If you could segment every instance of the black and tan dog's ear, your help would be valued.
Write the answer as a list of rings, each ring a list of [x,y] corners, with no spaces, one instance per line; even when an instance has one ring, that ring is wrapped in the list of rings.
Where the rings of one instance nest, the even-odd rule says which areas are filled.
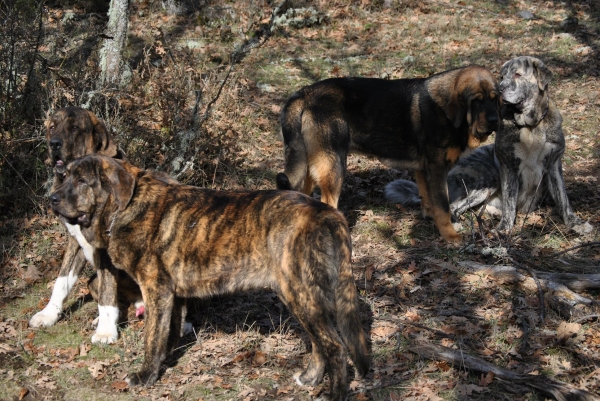
[[[111,136],[104,123],[99,119],[91,111],[87,111],[93,126],[93,133],[95,141],[96,147],[96,152],[99,154],[111,157],[115,157],[118,153],[118,149],[116,144],[113,140]]]
[[[126,166],[114,160],[106,161],[105,159],[101,165],[100,172],[103,182],[109,186],[109,191],[113,196],[114,201],[117,205],[119,211],[124,210],[130,202],[134,192],[136,184],[135,175],[127,169]]]
[[[447,103],[444,111],[447,117],[452,121],[455,128],[460,127],[466,117],[470,120],[470,112],[468,117],[467,114],[469,108],[467,104],[467,100],[463,94],[458,92],[457,90],[453,90],[451,94],[449,102]],[[468,121],[468,122],[470,126],[470,121]]]
[[[534,73],[538,83],[539,89],[545,91],[552,78],[552,73],[541,60],[534,58],[532,61],[534,69]]]

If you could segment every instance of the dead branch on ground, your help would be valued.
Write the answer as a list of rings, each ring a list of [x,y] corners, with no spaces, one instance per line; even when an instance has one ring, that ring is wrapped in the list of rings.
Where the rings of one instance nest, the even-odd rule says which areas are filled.
[[[462,352],[462,351],[449,348],[428,343],[423,343],[408,348],[411,352],[415,353],[424,358],[432,360],[441,360],[452,364],[458,367],[464,367],[468,369],[484,373],[493,373],[494,377],[500,380],[511,382],[511,384],[522,384],[536,389],[545,394],[552,396],[559,401],[573,401],[577,400],[588,401],[600,401],[599,397],[587,391],[576,388],[571,385],[549,377],[541,375],[522,374],[498,367],[482,359]]]
[[[545,292],[545,301],[562,316],[568,318],[582,314],[575,308],[588,307],[598,304],[595,300],[579,295],[576,291],[595,289],[600,289],[600,274],[590,274],[556,273],[532,270],[537,277],[539,284]],[[520,285],[525,291],[537,291],[538,287],[535,279],[519,272],[517,267],[502,265],[486,265],[471,261],[464,261],[458,262],[458,266],[440,260],[428,259],[434,263],[455,272],[464,272],[489,276],[504,283]]]

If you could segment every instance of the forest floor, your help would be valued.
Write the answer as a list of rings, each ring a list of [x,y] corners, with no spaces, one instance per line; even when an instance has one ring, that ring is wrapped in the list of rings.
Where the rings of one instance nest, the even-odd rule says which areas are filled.
[[[462,219],[464,246],[449,246],[442,241],[432,222],[421,219],[420,211],[391,204],[383,199],[383,186],[396,178],[409,177],[407,172],[393,170],[362,156],[350,156],[340,207],[352,228],[353,264],[364,321],[372,346],[372,369],[367,377],[349,382],[352,400],[545,400],[553,396],[527,383],[499,377],[495,372],[418,351],[421,345],[434,345],[470,355],[511,372],[558,381],[568,388],[586,390],[600,398],[600,326],[597,288],[574,291],[594,303],[559,309],[550,290],[519,284],[492,273],[495,266],[514,266],[525,279],[535,272],[600,274],[600,7],[593,1],[467,0],[351,2],[309,1],[315,11],[299,13],[304,26],[282,26],[261,46],[254,49],[232,70],[202,130],[210,137],[218,137],[223,149],[195,156],[211,158],[198,173],[204,186],[226,189],[274,189],[274,176],[283,169],[283,149],[279,131],[279,112],[287,97],[302,86],[336,75],[390,78],[426,77],[433,73],[468,64],[484,65],[497,77],[502,63],[516,56],[529,55],[542,59],[555,74],[549,89],[563,116],[567,148],[563,161],[567,191],[574,211],[595,229],[582,237],[564,226],[549,201],[527,216],[519,215],[512,237],[500,239],[490,233],[497,221],[484,213],[481,238],[476,216],[467,213]],[[53,328],[31,329],[27,320],[47,304],[67,240],[66,232],[42,201],[39,208],[23,216],[0,219],[1,278],[0,285],[0,400],[68,399],[237,400],[310,400],[328,392],[328,378],[314,389],[296,386],[291,375],[308,363],[308,338],[273,293],[238,294],[193,302],[188,315],[196,332],[183,338],[177,351],[169,358],[159,382],[151,388],[128,388],[123,378],[141,365],[144,320],[136,319],[132,305],[123,304],[120,338],[114,345],[91,345],[97,308],[85,285],[91,269],[80,279],[67,304],[63,317]],[[189,74],[201,85],[204,102],[215,97],[228,69],[228,54],[254,28],[269,21],[273,6],[266,1],[212,2],[191,16],[177,17],[152,8],[152,2],[131,1],[129,52],[136,64],[131,92],[119,94],[119,113],[98,114],[111,126],[131,159],[140,166],[170,170],[173,160],[168,149],[141,139],[150,131],[173,135],[177,124],[164,114],[178,106],[168,102],[181,97],[183,105],[193,106],[194,92],[187,87]],[[103,21],[86,16],[82,10],[49,8],[46,18],[48,41],[41,54],[68,56],[102,28]],[[560,23],[568,17],[577,16],[580,25],[569,32]],[[61,95],[78,105],[79,95],[64,85]],[[468,267],[469,260],[492,268],[480,271]],[[67,24],[64,14],[82,15]],[[176,177],[185,183],[190,177],[180,172]],[[43,139],[41,122],[35,133]]]

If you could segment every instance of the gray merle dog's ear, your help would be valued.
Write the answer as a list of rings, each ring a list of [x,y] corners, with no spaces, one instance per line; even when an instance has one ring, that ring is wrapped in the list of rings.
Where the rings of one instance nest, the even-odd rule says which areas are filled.
[[[101,179],[103,183],[103,186],[108,186],[107,190],[111,193],[119,211],[124,210],[132,199],[136,184],[136,177],[130,167],[134,167],[126,162],[119,162],[113,159],[106,158],[102,160],[99,167]]]
[[[118,149],[116,144],[113,140],[103,121],[97,118],[94,113],[88,111],[88,114],[93,126],[93,135],[95,140],[96,148],[96,152],[99,154],[111,157],[115,157],[118,153]]]
[[[537,80],[538,84],[540,90],[546,90],[548,85],[552,78],[552,73],[541,60],[534,58],[532,61],[534,69],[534,73]]]

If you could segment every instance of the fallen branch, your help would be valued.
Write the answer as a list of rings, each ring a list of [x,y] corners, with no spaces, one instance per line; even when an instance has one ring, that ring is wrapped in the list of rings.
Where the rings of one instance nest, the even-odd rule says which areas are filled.
[[[584,247],[588,247],[599,246],[600,242],[596,241],[592,242],[589,242],[574,246],[559,252],[546,256],[548,258],[552,258],[577,249]]]
[[[549,377],[541,375],[522,374],[501,368],[482,359],[462,352],[462,351],[449,348],[428,343],[424,343],[408,348],[411,352],[415,353],[424,358],[432,360],[441,360],[452,364],[458,367],[465,368],[484,373],[492,372],[495,378],[517,384],[522,384],[536,389],[545,394],[553,396],[557,401],[573,401],[577,400],[588,401],[600,401],[599,397],[587,391],[576,388],[571,385]]]
[[[570,318],[575,314],[574,308],[580,305],[591,306],[598,302],[580,295],[574,291],[593,289],[600,289],[600,274],[553,273],[533,270],[538,280],[520,273],[515,266],[495,265],[486,265],[471,261],[464,261],[458,262],[458,266],[436,259],[428,259],[434,263],[455,272],[464,272],[488,276],[506,283],[518,284],[527,291],[538,291],[538,283],[546,291],[545,298],[549,305],[563,317]]]

